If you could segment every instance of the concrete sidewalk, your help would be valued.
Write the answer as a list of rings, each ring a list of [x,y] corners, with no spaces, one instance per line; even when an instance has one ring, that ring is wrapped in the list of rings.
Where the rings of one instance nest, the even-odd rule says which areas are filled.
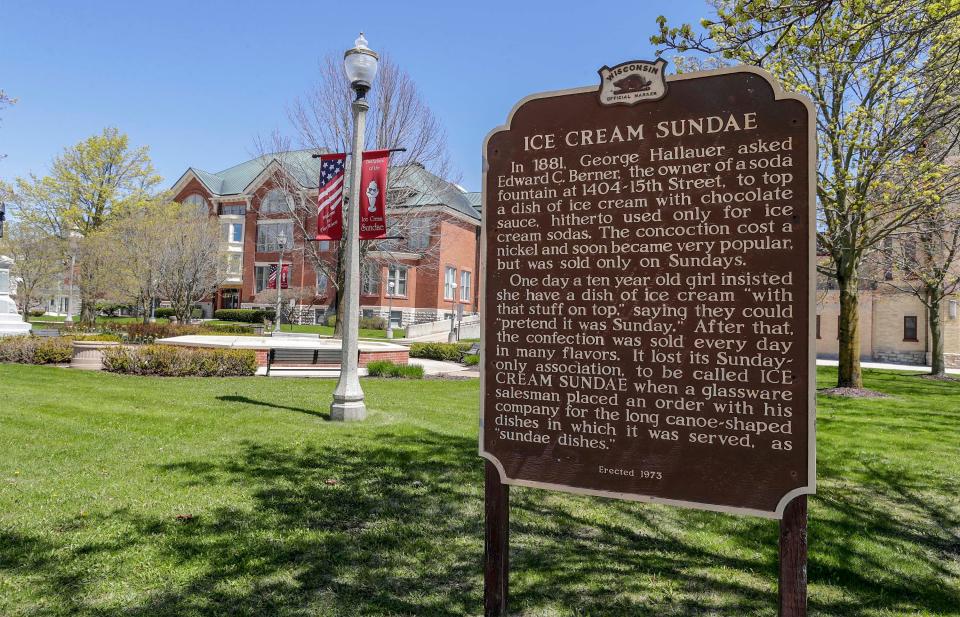
[[[409,364],[423,366],[425,375],[432,376],[448,376],[467,377],[478,376],[479,374],[476,367],[468,367],[455,362],[442,361],[420,358],[409,358]],[[470,373],[477,373],[476,376]]]
[[[930,372],[931,368],[930,366],[896,364],[888,363],[866,362],[860,362],[861,368],[875,369],[898,370],[902,370],[918,372]],[[838,361],[830,359],[820,359],[818,358],[816,362],[818,366],[838,366]],[[960,369],[946,369],[947,374],[956,374],[960,375]]]

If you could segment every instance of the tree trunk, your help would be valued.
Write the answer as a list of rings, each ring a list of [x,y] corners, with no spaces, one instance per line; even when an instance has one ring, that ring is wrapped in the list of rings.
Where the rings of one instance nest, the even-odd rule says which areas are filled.
[[[81,286],[80,293],[80,300],[81,306],[79,318],[82,325],[91,327],[95,325],[96,321],[96,302],[85,291]],[[70,298],[71,303],[74,298]],[[76,309],[71,309],[72,313]]]
[[[859,299],[858,278],[856,269],[850,269],[853,270],[837,276],[840,293],[839,352],[838,387],[845,388],[862,388],[862,379],[860,363],[860,344],[858,303]]]
[[[932,366],[931,375],[944,377],[945,371],[944,344],[940,311],[940,296],[936,291],[928,295],[930,299],[928,310],[928,314],[931,342],[931,362]]]

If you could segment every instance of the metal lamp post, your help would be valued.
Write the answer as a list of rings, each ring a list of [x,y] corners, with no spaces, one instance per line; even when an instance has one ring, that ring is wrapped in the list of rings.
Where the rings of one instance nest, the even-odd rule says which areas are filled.
[[[359,251],[359,215],[361,164],[364,145],[365,117],[369,107],[364,97],[370,88],[378,68],[378,55],[369,48],[362,32],[355,42],[355,47],[345,52],[344,65],[346,75],[357,96],[352,104],[353,120],[353,143],[351,159],[349,207],[345,209],[346,240],[343,257],[345,280],[343,298],[342,351],[340,376],[334,392],[331,407],[331,419],[337,421],[349,421],[362,420],[367,416],[363,390],[360,385],[358,371],[359,290],[360,276]]]
[[[395,287],[395,281],[388,281],[388,324],[386,332],[386,339],[393,339],[392,310],[392,303]]]
[[[72,233],[69,241],[70,257],[69,284],[68,288],[67,309],[67,315],[65,319],[65,323],[68,327],[73,325],[73,295],[75,271],[76,253],[76,240]]]
[[[280,332],[280,328],[282,308],[282,279],[283,255],[287,240],[285,233],[281,230],[277,238],[277,243],[279,250],[279,260],[276,278],[277,294],[275,318],[274,328],[274,332]]]
[[[457,342],[457,336],[455,324],[456,322],[457,292],[457,283],[452,283],[452,297],[451,306],[452,310],[451,317],[451,327],[448,336],[448,343],[453,343]]]

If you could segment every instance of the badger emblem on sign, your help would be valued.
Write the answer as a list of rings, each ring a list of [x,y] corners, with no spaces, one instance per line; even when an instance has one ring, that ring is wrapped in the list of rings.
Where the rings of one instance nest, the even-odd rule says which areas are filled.
[[[601,84],[598,92],[601,104],[608,105],[632,105],[644,101],[654,101],[662,99],[666,94],[667,87],[664,71],[666,61],[658,58],[655,62],[643,61],[630,61],[619,64],[613,67],[604,66],[598,71],[601,78]]]

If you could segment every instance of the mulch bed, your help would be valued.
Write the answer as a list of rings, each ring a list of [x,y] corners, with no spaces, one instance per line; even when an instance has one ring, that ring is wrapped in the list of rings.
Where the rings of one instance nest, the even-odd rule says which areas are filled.
[[[825,389],[818,390],[818,394],[830,396],[853,398],[888,398],[890,396],[879,392],[863,388],[834,387]]]

